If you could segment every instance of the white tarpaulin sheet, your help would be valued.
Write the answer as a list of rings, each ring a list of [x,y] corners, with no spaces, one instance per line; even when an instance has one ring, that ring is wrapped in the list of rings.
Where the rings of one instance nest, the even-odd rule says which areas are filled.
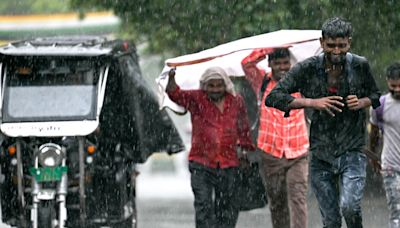
[[[165,93],[165,89],[168,79],[167,75],[171,67],[176,67],[176,83],[183,89],[199,89],[199,78],[205,70],[212,66],[218,66],[225,69],[229,76],[238,77],[245,76],[241,66],[241,61],[252,52],[253,49],[258,48],[289,47],[291,54],[292,65],[311,56],[318,55],[321,51],[319,40],[321,34],[321,30],[280,30],[273,32],[241,39],[227,43],[196,53],[173,58],[165,60],[165,65],[160,75],[156,80],[159,87],[160,104],[162,109],[167,107],[178,113],[185,113],[184,109],[171,101]],[[265,68],[266,72],[271,71],[267,66],[267,60],[263,60],[258,66]]]

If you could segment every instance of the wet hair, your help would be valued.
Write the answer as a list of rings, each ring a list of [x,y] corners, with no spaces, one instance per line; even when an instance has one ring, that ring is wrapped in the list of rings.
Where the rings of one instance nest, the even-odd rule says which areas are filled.
[[[322,26],[322,38],[334,38],[332,39],[338,38],[342,38],[351,37],[352,33],[352,27],[351,23],[344,20],[344,19],[337,17],[333,17],[335,18],[331,18],[324,22]]]
[[[391,64],[387,69],[386,74],[386,78],[392,80],[396,80],[400,79],[400,62],[398,62]]]
[[[290,57],[290,53],[288,49],[289,48],[276,48],[272,53],[268,54],[268,61],[274,60],[276,59]]]

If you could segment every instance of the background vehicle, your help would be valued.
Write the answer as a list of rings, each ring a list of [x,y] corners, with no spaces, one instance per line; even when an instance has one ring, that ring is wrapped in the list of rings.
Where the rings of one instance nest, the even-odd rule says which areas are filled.
[[[108,39],[104,37],[59,37],[41,38],[13,43],[0,48],[1,90],[1,167],[1,209],[3,222],[18,227],[123,227],[137,227],[135,198],[136,164],[144,162],[154,152],[165,151],[171,154],[183,150],[183,144],[167,113],[159,110],[158,102],[142,77],[138,64],[138,57],[134,46],[125,41]]]

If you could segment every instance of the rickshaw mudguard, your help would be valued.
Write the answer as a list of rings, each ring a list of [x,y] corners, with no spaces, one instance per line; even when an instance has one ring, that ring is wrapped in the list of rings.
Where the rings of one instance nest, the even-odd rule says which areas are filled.
[[[35,122],[13,123],[1,123],[0,128],[3,133],[7,136],[12,137],[28,137],[32,136],[37,137],[52,137],[75,136],[85,136],[90,134],[95,131],[99,124],[100,123],[96,120],[92,121],[66,121],[44,122]]]

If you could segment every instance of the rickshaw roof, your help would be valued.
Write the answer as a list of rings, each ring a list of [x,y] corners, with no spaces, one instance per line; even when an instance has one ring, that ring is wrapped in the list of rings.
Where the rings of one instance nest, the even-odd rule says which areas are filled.
[[[15,56],[22,56],[26,55],[35,56],[85,56],[90,57],[106,55],[110,55],[121,50],[120,46],[122,45],[122,41],[118,40],[109,41],[106,37],[100,36],[65,36],[61,37],[45,37],[13,42],[7,45],[0,47],[0,54]]]

